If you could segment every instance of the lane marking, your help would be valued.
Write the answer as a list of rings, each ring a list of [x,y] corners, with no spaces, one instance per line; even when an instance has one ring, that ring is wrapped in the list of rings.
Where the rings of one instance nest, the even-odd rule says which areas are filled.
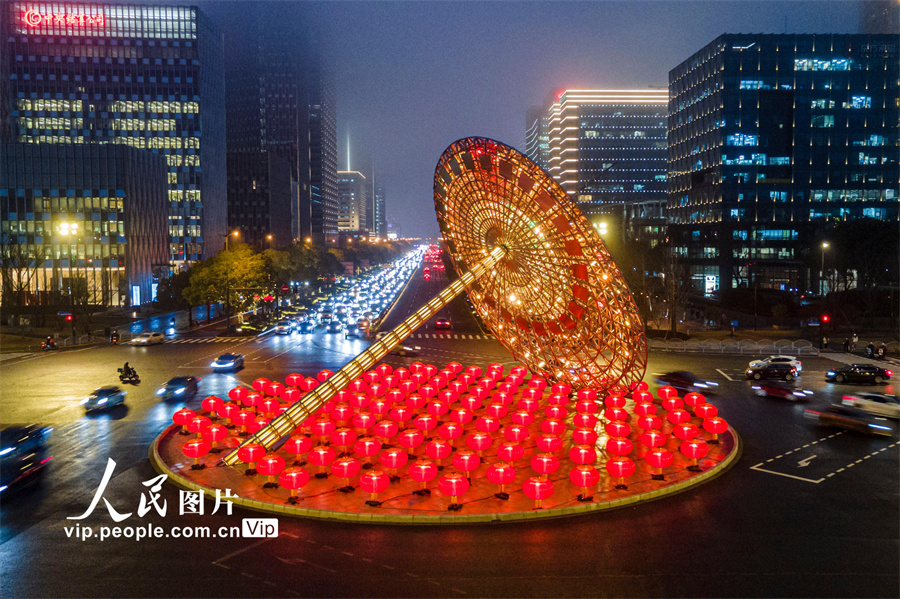
[[[734,379],[733,379],[728,375],[720,369],[716,369],[717,371],[729,381],[734,382]]]
[[[822,478],[817,480],[810,479],[788,474],[770,470],[768,470],[758,467],[763,465],[763,463],[760,463],[750,468],[750,469],[777,475],[798,480],[811,483],[816,484],[823,482],[826,478]]]
[[[276,537],[268,537],[270,538],[263,539],[257,542],[235,551],[213,562],[213,564],[219,565],[219,563],[227,560],[246,551],[256,547],[271,540],[271,539]]]

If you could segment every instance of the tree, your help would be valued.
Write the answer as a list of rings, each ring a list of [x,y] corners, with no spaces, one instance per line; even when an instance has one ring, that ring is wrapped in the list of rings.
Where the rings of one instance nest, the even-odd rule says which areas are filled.
[[[178,310],[186,310],[189,317],[189,325],[193,327],[192,310],[192,304],[184,297],[184,292],[190,284],[191,270],[178,272],[168,277],[160,279],[157,290],[157,302],[159,306],[165,309]]]
[[[4,313],[9,314],[12,325],[17,327],[23,307],[28,303],[28,295],[36,280],[38,261],[28,253],[26,246],[19,244],[4,244],[0,256],[0,285],[2,285],[2,301],[4,308]]]
[[[193,264],[188,272],[189,276],[189,285],[182,290],[182,295],[187,302],[192,306],[206,305],[207,311],[207,322],[211,322],[211,304],[218,301],[218,292],[216,285],[215,276],[212,267],[213,258]]]

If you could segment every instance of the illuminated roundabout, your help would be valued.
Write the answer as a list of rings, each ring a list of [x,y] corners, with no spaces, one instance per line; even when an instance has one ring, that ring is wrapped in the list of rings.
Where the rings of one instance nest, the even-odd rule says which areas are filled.
[[[255,509],[314,518],[389,523],[447,523],[515,520],[580,514],[658,498],[700,483],[725,471],[740,455],[739,438],[702,395],[691,393],[679,398],[670,386],[651,394],[642,379],[646,368],[647,342],[632,296],[604,245],[563,189],[546,173],[511,147],[481,137],[454,142],[443,154],[435,171],[434,196],[439,225],[459,278],[402,323],[338,371],[288,375],[283,382],[257,379],[251,388],[232,388],[228,398],[207,397],[198,411],[178,410],[173,424],[154,441],[150,451],[153,465],[180,486],[214,495],[228,489],[234,502]],[[492,332],[521,365],[506,371],[500,364],[467,366],[452,362],[441,367],[417,362],[397,369],[377,361],[464,290]]]

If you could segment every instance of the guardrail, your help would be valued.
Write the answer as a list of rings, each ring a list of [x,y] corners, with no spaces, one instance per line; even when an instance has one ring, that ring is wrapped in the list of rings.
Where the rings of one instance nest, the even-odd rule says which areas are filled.
[[[698,353],[741,354],[781,354],[815,356],[819,355],[819,349],[807,340],[799,340],[793,341],[785,339],[776,341],[768,340],[753,340],[749,339],[739,340],[698,340],[694,339],[682,340],[677,339],[667,340],[663,338],[651,338],[648,343],[650,349],[670,351]]]

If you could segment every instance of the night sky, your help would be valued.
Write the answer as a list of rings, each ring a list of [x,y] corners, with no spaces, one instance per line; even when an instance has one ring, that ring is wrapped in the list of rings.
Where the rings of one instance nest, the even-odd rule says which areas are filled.
[[[627,88],[666,87],[669,70],[722,33],[854,33],[858,31],[859,2],[833,0],[806,2],[784,0],[755,2],[658,0],[653,2],[626,1],[539,2],[425,2],[310,2],[303,5],[308,31],[332,68],[337,98],[339,170],[348,168],[347,134],[350,138],[350,167],[369,175],[374,160],[376,176],[385,186],[388,220],[399,223],[405,236],[438,234],[432,199],[432,177],[437,160],[449,143],[466,136],[489,136],[524,151],[525,113],[529,106],[542,103],[554,88]]]

